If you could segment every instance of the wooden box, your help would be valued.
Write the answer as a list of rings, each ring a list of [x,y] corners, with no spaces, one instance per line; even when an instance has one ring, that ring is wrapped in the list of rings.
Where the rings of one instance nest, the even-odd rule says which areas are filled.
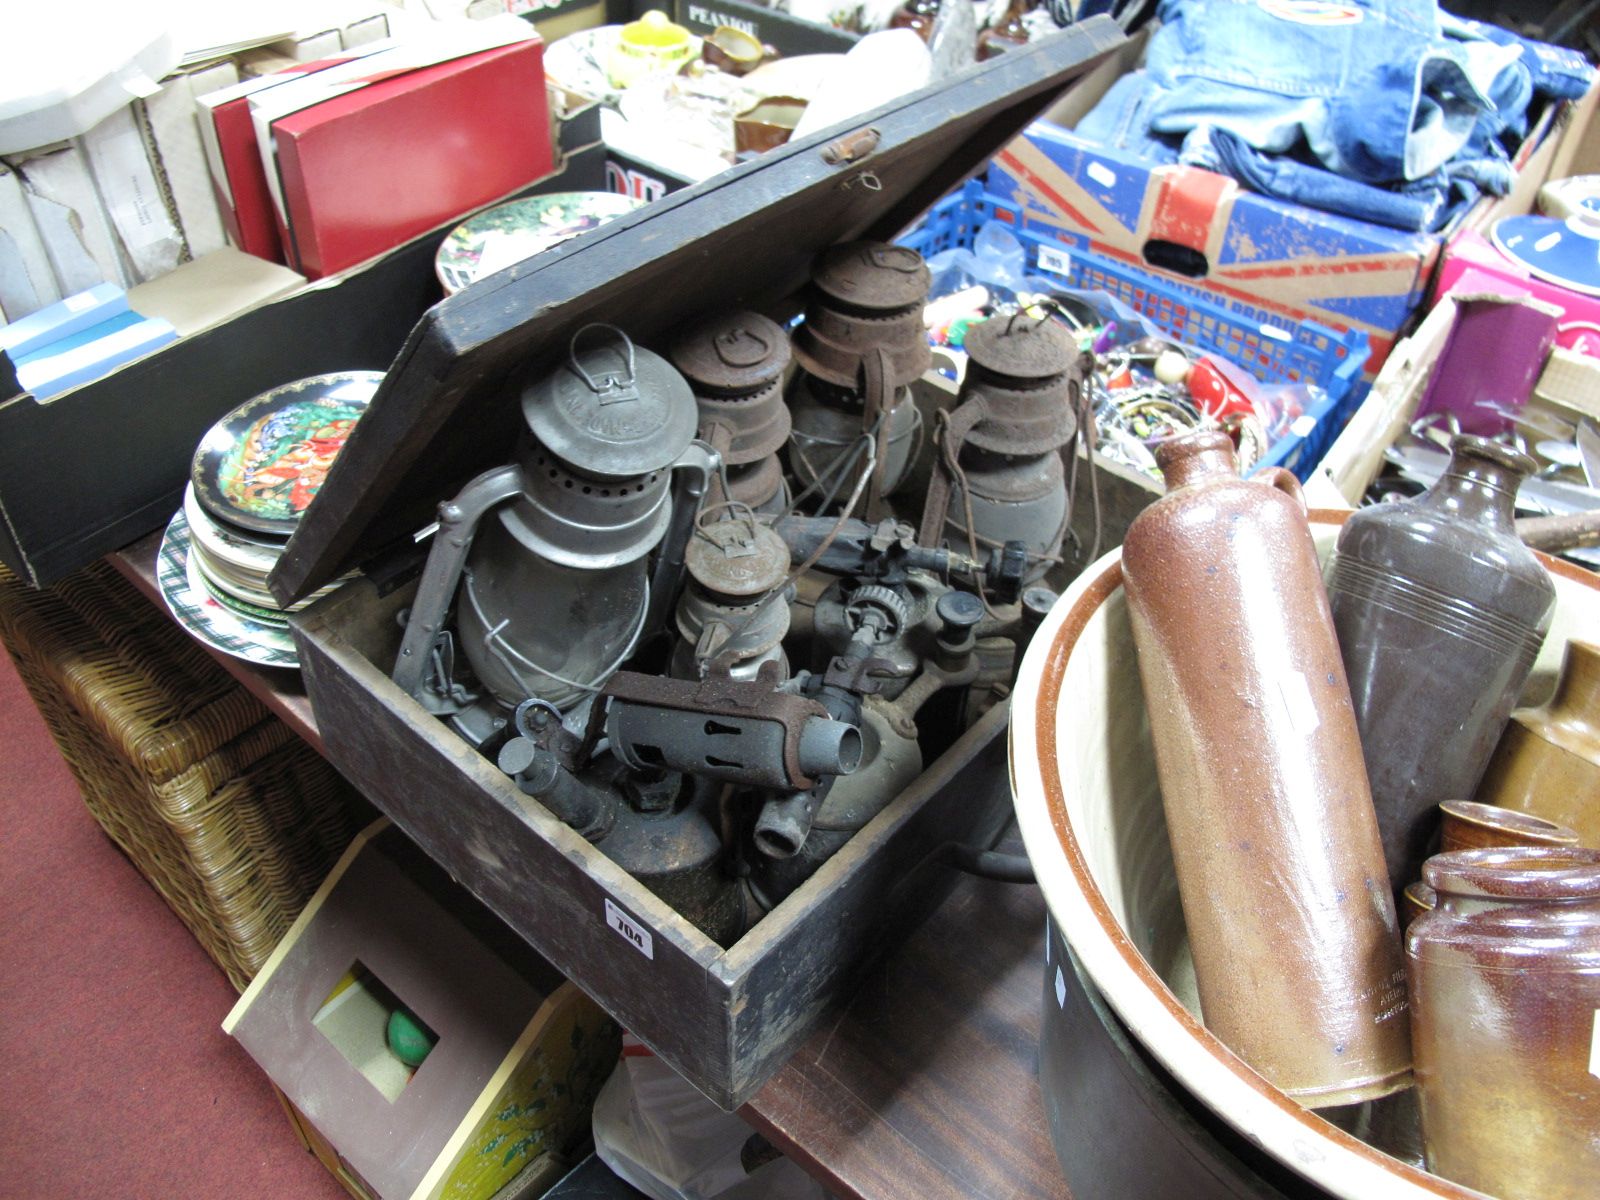
[[[561,822],[540,810],[524,813],[515,784],[389,680],[413,583],[382,594],[372,581],[359,579],[297,617],[294,635],[329,758],[421,846],[603,1007],[714,1101],[731,1109],[747,1100],[850,987],[866,962],[939,902],[953,877],[938,859],[947,842],[992,842],[1010,812],[999,707],[970,729],[820,871],[728,950],[723,950]],[[389,373],[274,573],[271,585],[285,599],[311,590],[389,544],[404,543],[465,480],[502,460],[520,420],[519,382],[554,365],[575,331],[593,320],[615,324],[646,345],[692,315],[739,306],[781,312],[804,282],[812,255],[837,241],[895,236],[1123,40],[1113,22],[1095,18],[1034,47],[1012,53],[671,196],[453,296],[426,314]]]

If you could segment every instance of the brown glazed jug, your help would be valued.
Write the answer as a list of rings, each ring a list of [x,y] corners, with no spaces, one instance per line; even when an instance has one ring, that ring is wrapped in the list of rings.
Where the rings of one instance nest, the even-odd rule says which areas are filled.
[[[1583,846],[1600,849],[1600,645],[1573,639],[1568,642],[1555,692],[1547,705],[1514,711],[1479,788],[1477,799],[1530,813],[1573,828]]]
[[[1408,1024],[1399,933],[1348,691],[1299,484],[1286,470],[1265,472],[1268,482],[1240,480],[1231,441],[1224,433],[1204,432],[1173,439],[1156,449],[1168,492],[1133,521],[1123,545],[1122,570],[1180,893],[1206,1026],[1256,1071],[1308,1107],[1348,1104],[1389,1094],[1409,1083]]]
[[[1435,856],[1425,864],[1424,879],[1437,893],[1436,907],[1410,924],[1406,939],[1416,1069],[1427,1167],[1438,1175],[1506,1200],[1595,1200],[1600,1191],[1600,851],[1574,847],[1473,849]]]
[[[1418,877],[1437,830],[1437,803],[1473,796],[1549,627],[1556,596],[1548,573],[1515,533],[1513,504],[1520,482],[1536,465],[1527,456],[1481,437],[1457,436],[1447,470],[1430,490],[1413,500],[1364,508],[1349,517],[1327,571],[1328,593],[1349,680],[1392,887],[1397,891]]]

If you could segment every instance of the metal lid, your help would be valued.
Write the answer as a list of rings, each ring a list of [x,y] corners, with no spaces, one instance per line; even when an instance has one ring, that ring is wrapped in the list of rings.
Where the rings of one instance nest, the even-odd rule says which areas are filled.
[[[600,478],[623,479],[667,468],[681,455],[695,435],[698,413],[688,382],[663,358],[633,344],[624,332],[610,325],[595,323],[581,327],[571,340],[567,363],[525,389],[521,406],[528,428],[543,446],[569,466]],[[610,337],[587,336],[602,330]]]
[[[712,395],[733,395],[755,391],[779,378],[789,361],[789,338],[780,325],[754,312],[734,312],[715,316],[695,325],[675,340],[668,354],[674,366],[701,392]]]
[[[740,517],[718,521],[697,528],[686,549],[685,562],[690,577],[708,591],[720,596],[740,598],[764,595],[783,582],[790,568],[790,556],[786,543],[771,527]]]
[[[1064,374],[1077,358],[1077,347],[1064,329],[1052,320],[1035,321],[1017,314],[1005,319],[992,318],[970,326],[966,334],[964,347],[972,362],[991,374],[1013,379],[1040,380]]]
[[[931,284],[931,273],[919,253],[907,247],[872,241],[857,241],[835,245],[823,251],[816,259],[812,271],[812,282],[819,291],[832,298],[860,308],[885,310],[902,308],[924,303]]]

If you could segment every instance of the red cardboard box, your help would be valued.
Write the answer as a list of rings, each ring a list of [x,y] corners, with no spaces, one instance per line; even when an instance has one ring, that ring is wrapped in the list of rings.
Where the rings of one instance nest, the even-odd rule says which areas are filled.
[[[509,193],[552,170],[553,162],[540,40],[530,39],[388,78],[274,120],[271,125],[294,259],[300,272],[313,280],[351,267],[453,217]]]
[[[250,110],[250,97],[286,83],[340,65],[381,49],[378,44],[349,54],[302,64],[268,75],[252,78],[197,98],[197,118],[219,208],[231,243],[241,250],[269,261],[285,262],[272,200],[257,145]]]

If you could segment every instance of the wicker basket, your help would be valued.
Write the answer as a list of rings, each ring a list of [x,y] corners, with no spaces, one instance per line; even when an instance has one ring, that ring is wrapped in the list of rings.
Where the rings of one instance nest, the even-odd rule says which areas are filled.
[[[302,742],[165,616],[106,564],[96,564],[45,591],[27,588],[8,573],[0,573],[0,630],[22,678],[68,764],[95,819],[169,904],[237,988],[244,989],[351,838],[358,824],[352,790],[324,760]]]

